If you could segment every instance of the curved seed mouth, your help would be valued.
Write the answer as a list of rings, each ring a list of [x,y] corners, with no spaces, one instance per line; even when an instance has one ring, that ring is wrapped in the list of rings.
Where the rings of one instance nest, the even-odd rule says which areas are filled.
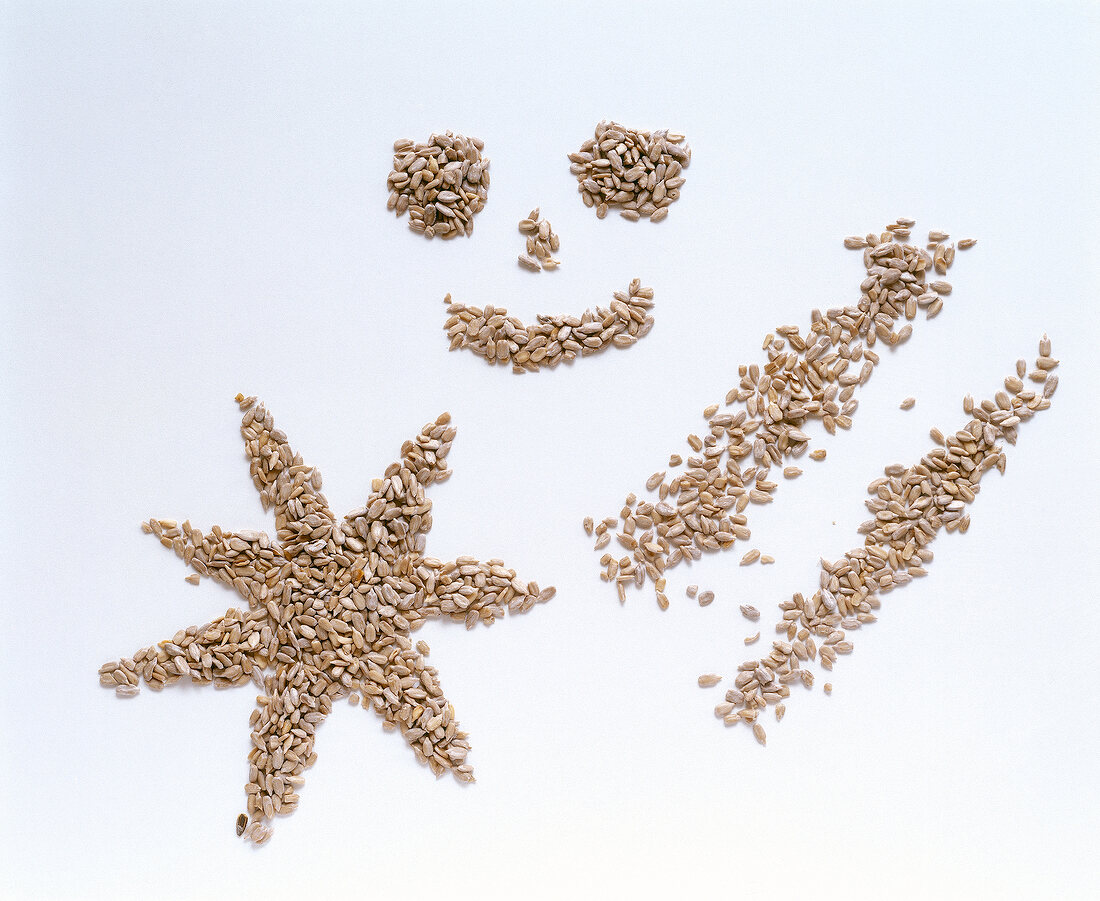
[[[536,323],[528,325],[515,317],[510,317],[507,310],[490,305],[483,308],[453,302],[449,293],[444,299],[449,317],[443,325],[449,337],[451,350],[468,349],[492,365],[511,365],[512,372],[518,374],[556,368],[562,362],[571,363],[579,357],[588,356],[612,347],[623,349],[631,347],[650,332],[654,323],[652,314],[654,291],[635,278],[624,292],[615,292],[608,308],[587,309],[579,315],[557,314],[538,314]]]

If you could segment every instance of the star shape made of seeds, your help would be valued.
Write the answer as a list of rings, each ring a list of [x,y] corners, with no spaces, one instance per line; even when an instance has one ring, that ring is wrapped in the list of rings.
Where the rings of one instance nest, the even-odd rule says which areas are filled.
[[[451,476],[445,461],[456,431],[445,413],[401,447],[401,458],[374,481],[368,503],[337,520],[321,491],[321,474],[296,454],[261,402],[237,395],[251,474],[265,510],[275,508],[276,538],[254,531],[226,532],[215,526],[208,535],[186,523],[154,519],[142,525],[198,573],[232,586],[247,604],[205,625],[180,630],[172,638],[100,667],[100,680],[124,697],[136,694],[141,680],[154,690],[184,678],[222,688],[252,682],[262,690],[250,719],[252,747],[248,754],[247,813],[238,820],[238,833],[261,845],[270,837],[272,817],[296,809],[304,771],[315,762],[314,734],[339,698],[358,699],[381,715],[387,728],[398,727],[418,759],[438,776],[449,770],[459,781],[473,782],[473,769],[466,761],[470,744],[440,686],[437,671],[424,660],[428,645],[410,637],[429,618],[447,616],[472,628],[508,613],[522,613],[553,596],[554,589],[523,582],[497,558],[483,563],[469,556],[447,563],[423,554],[432,519],[426,488]]]

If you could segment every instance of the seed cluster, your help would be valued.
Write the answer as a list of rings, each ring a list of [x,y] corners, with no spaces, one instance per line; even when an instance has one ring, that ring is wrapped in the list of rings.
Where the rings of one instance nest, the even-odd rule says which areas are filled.
[[[714,711],[728,726],[742,721],[757,726],[758,713],[769,704],[776,704],[777,720],[782,718],[782,699],[789,697],[792,682],[812,687],[815,675],[802,665],[819,657],[821,667],[831,671],[839,655],[851,654],[854,646],[847,633],[875,621],[881,595],[928,573],[925,567],[934,557],[928,546],[941,530],[967,532],[971,518],[964,510],[979,492],[982,475],[993,466],[1004,473],[1006,459],[1002,442],[1016,444],[1018,425],[1048,407],[1057,385],[1057,376],[1047,374],[1058,364],[1050,355],[1050,341],[1044,336],[1036,366],[1043,388],[1027,389],[1020,373],[1027,368],[1021,359],[1016,375],[1005,379],[1005,390],[978,404],[967,395],[962,408],[972,417],[964,428],[948,436],[933,428],[931,435],[936,444],[915,466],[891,465],[867,487],[872,497],[865,502],[873,517],[858,528],[866,542],[834,562],[821,560],[820,587],[808,598],[799,593],[779,605],[783,614],[775,629],[787,640],[775,640],[767,657],[742,663],[724,702]]]
[[[520,232],[526,235],[526,252],[518,257],[518,261],[521,266],[531,271],[556,270],[560,265],[560,261],[553,257],[560,247],[560,240],[548,220],[540,219],[540,209],[536,207],[523,219],[519,221],[518,226]]]
[[[577,178],[582,199],[586,207],[594,207],[599,218],[604,218],[610,207],[620,208],[622,217],[634,221],[645,217],[657,223],[667,216],[669,205],[677,199],[685,180],[682,173],[690,165],[691,151],[683,135],[663,130],[641,133],[614,122],[601,121],[596,127],[594,137],[585,141],[577,152],[569,154],[570,170]]]
[[[507,614],[523,613],[555,593],[522,580],[498,558],[484,562],[466,556],[447,563],[424,554],[432,507],[424,489],[450,476],[445,460],[456,432],[445,413],[402,446],[400,459],[375,480],[367,503],[338,521],[321,492],[321,474],[294,452],[266,409],[253,398],[237,397],[244,413],[241,431],[251,463],[251,474],[265,509],[275,507],[276,539],[255,531],[226,532],[216,526],[207,535],[187,523],[152,519],[144,527],[200,574],[232,586],[247,603],[247,609],[232,609],[213,622],[180,630],[172,638],[100,667],[100,680],[122,696],[136,695],[140,679],[156,690],[184,678],[222,688],[253,682],[262,692],[250,719],[252,744],[246,790],[249,825],[237,827],[252,842],[263,843],[270,835],[269,819],[297,808],[303,771],[314,763],[314,733],[341,697],[374,708],[388,728],[398,727],[417,758],[438,776],[449,770],[459,781],[473,781],[473,769],[465,760],[470,746],[439,683],[438,672],[423,659],[428,647],[409,638],[429,618],[447,616],[472,628]]]
[[[870,377],[880,358],[872,348],[879,341],[894,347],[908,341],[918,309],[924,309],[928,319],[937,315],[952,287],[946,282],[925,280],[934,263],[930,252],[898,238],[899,231],[907,235],[914,221],[903,218],[879,235],[846,239],[846,246],[862,248],[866,276],[860,284],[860,299],[851,306],[812,312],[808,336],[803,336],[797,326],[782,326],[763,340],[766,365],[739,366],[740,382],[725,396],[725,405],[741,407],[733,412],[719,412],[719,404],[711,404],[702,412],[707,422],[707,436],[689,435],[687,440],[692,452],[685,471],[668,481],[662,471],[647,482],[647,490],[659,492],[656,502],[641,501],[631,492],[618,516],[608,516],[595,527],[597,551],[606,547],[613,537],[629,556],[602,555],[602,580],[615,583],[622,602],[628,585],[644,586],[647,577],[655,583],[659,606],[667,607],[664,572],[685,560],[699,559],[704,551],[726,550],[750,537],[745,511],[749,504],[771,503],[777,483],[769,479],[771,467],[808,451],[810,436],[802,429],[809,420],[820,419],[828,433],[850,428],[858,403],[853,394]],[[810,459],[824,459],[823,448],[809,452]]]
[[[508,317],[507,310],[490,305],[482,308],[452,303],[450,293],[445,298],[449,317],[445,324],[451,350],[462,348],[471,350],[491,364],[511,364],[514,373],[534,372],[601,351],[608,347],[628,348],[650,332],[654,321],[649,312],[653,305],[654,289],[641,286],[640,280],[634,279],[625,292],[616,292],[609,308],[586,309],[580,316],[538,314],[537,324],[525,326],[517,317]]]
[[[393,167],[387,183],[390,193],[386,207],[400,216],[408,211],[410,229],[429,238],[436,236],[451,238],[463,233],[468,237],[473,233],[473,216],[484,208],[490,181],[488,158],[482,156],[484,141],[447,132],[443,135],[433,134],[426,144],[418,144],[407,138],[395,141]]]

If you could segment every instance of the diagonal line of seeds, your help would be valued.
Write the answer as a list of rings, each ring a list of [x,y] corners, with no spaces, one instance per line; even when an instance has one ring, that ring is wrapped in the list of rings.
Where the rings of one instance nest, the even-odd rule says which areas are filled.
[[[658,605],[667,608],[664,571],[688,560],[699,559],[704,551],[727,550],[750,537],[745,510],[749,504],[771,503],[777,483],[768,479],[772,466],[807,452],[811,437],[801,429],[809,420],[820,419],[828,433],[850,428],[858,404],[854,391],[868,380],[881,357],[872,349],[879,341],[891,347],[905,343],[913,332],[910,322],[922,308],[930,320],[939,313],[952,285],[942,280],[927,281],[927,274],[945,272],[954,258],[954,244],[946,251],[944,232],[930,232],[930,251],[908,243],[913,219],[899,219],[882,233],[844,239],[848,249],[862,249],[866,275],[861,283],[859,301],[847,306],[812,312],[809,333],[804,337],[797,326],[782,326],[763,340],[767,363],[739,367],[740,383],[728,391],[724,404],[740,408],[722,413],[716,403],[702,411],[707,423],[707,437],[687,436],[691,451],[686,470],[669,480],[663,470],[650,475],[645,488],[659,493],[656,503],[629,494],[619,515],[584,522],[585,532],[596,535],[595,550],[606,548],[621,520],[615,539],[628,554],[619,558],[607,551],[601,559],[601,579],[615,583],[620,601],[625,601],[627,585],[644,586],[647,577],[655,583]],[[785,467],[784,475],[792,479],[802,471],[796,467]],[[684,460],[674,453],[668,465],[679,466]],[[824,459],[824,449],[810,452],[811,459]]]
[[[508,316],[507,310],[489,305],[482,309],[452,302],[450,293],[444,298],[449,316],[444,326],[450,339],[450,350],[469,349],[491,364],[511,364],[513,373],[534,372],[595,353],[610,347],[627,348],[649,333],[655,321],[649,312],[653,305],[654,289],[641,286],[640,279],[633,279],[626,292],[615,292],[609,308],[586,309],[580,316],[568,315],[538,314],[537,324],[525,326],[518,318]]]
[[[226,532],[216,526],[207,535],[185,523],[154,519],[143,525],[198,573],[232,586],[247,604],[207,624],[180,630],[172,638],[100,667],[100,680],[124,697],[137,694],[140,679],[156,690],[181,678],[222,688],[252,682],[263,691],[250,718],[252,733],[247,791],[248,824],[239,824],[246,839],[262,844],[270,835],[270,819],[297,808],[303,771],[315,762],[314,734],[337,700],[346,697],[357,704],[359,691],[390,728],[399,727],[415,756],[438,776],[449,770],[459,781],[473,782],[473,769],[465,760],[470,746],[440,686],[437,671],[423,660],[428,646],[409,638],[428,618],[447,616],[471,628],[509,613],[522,613],[553,596],[555,590],[524,582],[498,558],[483,562],[467,556],[447,563],[423,554],[433,515],[425,488],[450,476],[445,460],[456,432],[445,413],[401,447],[401,458],[374,481],[367,503],[338,521],[321,492],[321,474],[296,454],[262,403],[237,395],[243,415],[241,431],[251,463],[250,472],[265,509],[275,508],[276,537],[253,531]]]
[[[1006,462],[1002,441],[1015,445],[1018,425],[1049,406],[1059,380],[1051,372],[1059,362],[1051,357],[1050,339],[1043,337],[1032,377],[1035,389],[1024,385],[1025,361],[1017,361],[1017,375],[1005,379],[1005,390],[978,404],[968,395],[962,409],[972,417],[963,429],[946,436],[934,427],[930,434],[937,445],[912,466],[887,465],[882,476],[869,483],[867,507],[875,515],[858,528],[866,542],[834,562],[821,560],[820,587],[808,598],[799,593],[779,605],[783,615],[775,629],[788,640],[774,640],[771,651],[763,658],[742,663],[724,702],[714,710],[729,726],[741,721],[751,725],[758,741],[766,743],[763,726],[757,721],[759,712],[770,704],[776,705],[777,720],[783,716],[790,683],[801,682],[810,689],[815,675],[800,664],[819,658],[821,666],[830,671],[839,656],[854,651],[846,631],[874,622],[881,595],[924,575],[933,555],[928,546],[941,530],[967,532],[971,519],[964,509],[978,494],[983,473],[994,466],[1003,474]]]

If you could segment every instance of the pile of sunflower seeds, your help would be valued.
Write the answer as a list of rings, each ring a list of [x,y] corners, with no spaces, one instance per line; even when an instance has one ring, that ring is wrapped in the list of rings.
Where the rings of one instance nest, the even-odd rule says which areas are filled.
[[[1033,377],[1042,387],[1024,387],[1025,360],[1018,361],[1016,374],[1005,379],[1005,390],[978,404],[968,395],[962,409],[972,417],[963,429],[946,436],[936,428],[929,433],[937,445],[912,466],[894,464],[884,468],[884,475],[869,483],[867,507],[874,517],[858,527],[866,542],[834,562],[822,559],[819,589],[808,598],[799,593],[779,605],[782,616],[775,629],[786,639],[775,640],[767,656],[742,663],[724,703],[715,707],[715,714],[729,726],[741,722],[757,726],[758,713],[775,703],[777,720],[782,718],[792,682],[812,688],[815,674],[801,665],[819,658],[821,667],[831,671],[839,655],[851,654],[854,647],[847,633],[875,621],[881,595],[927,574],[926,566],[934,557],[928,546],[941,530],[967,532],[971,518],[964,511],[979,491],[982,474],[994,466],[1003,474],[1006,462],[1002,441],[1015,445],[1018,425],[1049,405],[1058,383],[1048,337],[1042,337]]]
[[[447,132],[443,135],[433,134],[426,144],[418,144],[409,139],[401,139],[394,142],[394,162],[387,184],[390,193],[386,207],[398,216],[408,212],[410,229],[429,238],[436,236],[448,238],[461,234],[472,235],[474,215],[484,208],[490,181],[488,158],[482,156],[484,144],[481,140]]]
[[[570,170],[577,178],[582,199],[586,206],[595,208],[598,218],[604,218],[610,207],[619,207],[623,217],[634,222],[643,217],[657,223],[667,216],[669,205],[677,199],[685,180],[682,173],[690,165],[691,151],[683,135],[663,130],[652,132],[638,132],[614,122],[601,121],[596,127],[594,137],[585,141],[577,152],[569,154]]]
[[[846,247],[862,249],[865,272],[857,302],[825,311],[813,310],[807,335],[794,325],[782,326],[763,340],[767,363],[739,367],[740,382],[725,396],[725,405],[739,408],[725,413],[716,402],[702,411],[707,423],[706,436],[688,435],[687,470],[669,479],[662,470],[647,481],[646,489],[659,493],[655,501],[641,501],[631,492],[618,515],[605,517],[595,528],[597,551],[606,547],[614,536],[627,555],[618,557],[606,551],[601,559],[601,580],[614,583],[622,602],[628,585],[643,586],[647,578],[655,583],[659,606],[667,607],[665,571],[686,560],[699,559],[704,551],[726,550],[750,537],[745,510],[749,504],[771,503],[777,483],[769,478],[772,466],[784,467],[786,459],[801,457],[809,448],[810,437],[802,428],[809,420],[820,419],[828,433],[849,429],[858,404],[854,391],[868,380],[880,358],[872,348],[880,341],[891,346],[906,343],[912,332],[911,322],[921,308],[930,319],[939,313],[952,286],[944,281],[925,279],[934,266],[933,254],[898,237],[908,234],[914,220],[901,219],[881,233],[846,239]],[[823,448],[809,452],[810,459],[824,459]],[[785,467],[791,478],[801,472],[795,467]]]
[[[526,252],[518,257],[518,261],[521,266],[531,271],[554,270],[560,266],[560,261],[553,257],[560,247],[560,240],[548,220],[540,219],[540,209],[536,207],[523,219],[519,221],[518,226],[520,232],[526,235]]]
[[[296,809],[304,771],[315,762],[315,731],[342,697],[375,708],[387,729],[399,728],[418,759],[438,775],[450,771],[460,782],[473,782],[473,770],[466,760],[470,744],[440,686],[438,672],[422,658],[427,646],[409,637],[430,618],[448,617],[472,628],[505,615],[523,613],[554,596],[554,589],[523,582],[497,558],[483,562],[467,556],[446,563],[424,554],[432,504],[424,489],[449,477],[446,459],[456,432],[445,413],[401,447],[401,458],[374,481],[366,504],[337,520],[321,492],[321,472],[305,464],[257,398],[238,396],[243,415],[241,431],[264,509],[275,507],[276,539],[255,531],[227,532],[215,525],[209,535],[185,522],[151,519],[142,526],[198,573],[235,588],[249,609],[232,609],[213,622],[180,630],[167,640],[100,667],[100,681],[124,698],[137,694],[140,680],[156,690],[183,678],[224,688],[253,682],[262,693],[250,719],[252,744],[246,790],[249,825],[236,824],[246,839],[261,844],[270,837],[270,818]]]
[[[634,278],[626,292],[616,292],[609,308],[586,309],[580,316],[539,314],[535,325],[525,325],[517,318],[508,316],[506,309],[489,306],[482,308],[452,303],[450,293],[444,298],[449,316],[444,326],[450,339],[450,350],[469,349],[491,364],[510,364],[514,373],[533,372],[599,352],[607,347],[628,348],[650,332],[654,322],[649,312],[653,305],[654,289],[641,286],[640,280]]]

